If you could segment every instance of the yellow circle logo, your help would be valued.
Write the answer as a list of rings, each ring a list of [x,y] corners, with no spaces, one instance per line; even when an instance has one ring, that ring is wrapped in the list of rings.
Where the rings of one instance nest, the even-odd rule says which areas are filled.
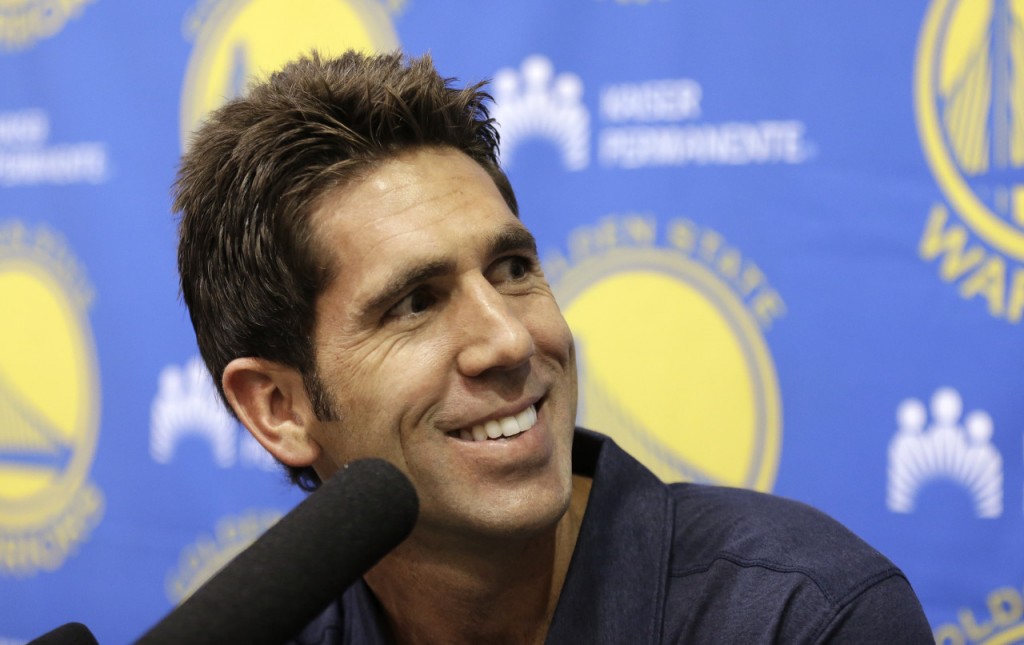
[[[930,167],[950,204],[977,234],[997,250],[1024,260],[1024,187],[1019,170],[1024,163],[1024,112],[1020,110],[1022,85],[1019,75],[1024,46],[1019,34],[1024,11],[1020,3],[997,0],[934,0],[926,16],[920,38],[916,63],[915,104],[920,137]]]
[[[195,47],[188,65],[182,94],[180,134],[184,147],[190,134],[207,114],[228,100],[241,95],[250,79],[265,76],[295,58],[316,49],[326,55],[337,55],[349,49],[365,51],[388,51],[398,48],[398,39],[390,19],[382,4],[371,0],[305,0],[298,2],[283,0],[228,0],[217,5],[198,27]]]
[[[781,408],[774,365],[757,323],[742,301],[710,267],[673,249],[653,248],[615,248],[584,260],[567,271],[554,287],[577,341],[580,376],[580,424],[605,432],[665,481],[698,481],[769,491],[773,487],[781,448]]]
[[[18,222],[0,225],[0,301],[6,303],[0,321],[0,570],[21,574],[56,568],[97,523],[103,500],[98,490],[86,480],[96,448],[98,421],[98,379],[93,339],[85,312],[91,292],[63,241],[44,227],[31,232]]]

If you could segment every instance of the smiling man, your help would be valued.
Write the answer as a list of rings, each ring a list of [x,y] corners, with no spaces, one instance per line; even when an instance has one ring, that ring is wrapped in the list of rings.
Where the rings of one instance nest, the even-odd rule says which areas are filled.
[[[181,213],[179,260],[182,288],[202,354],[227,403],[247,429],[309,491],[354,458],[386,458],[408,476],[420,495],[421,515],[412,535],[296,636],[296,643],[787,642],[929,642],[931,633],[907,581],[890,562],[833,521],[805,506],[756,493],[684,484],[665,486],[605,437],[575,428],[577,387],[573,340],[540,267],[534,239],[518,218],[515,196],[497,161],[497,138],[479,86],[458,90],[438,75],[428,60],[349,53],[338,59],[304,58],[214,113],[196,135],[179,171],[175,206]]]

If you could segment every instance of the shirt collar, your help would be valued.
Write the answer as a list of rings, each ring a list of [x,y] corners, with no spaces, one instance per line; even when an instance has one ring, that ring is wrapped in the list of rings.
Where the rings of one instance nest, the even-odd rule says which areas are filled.
[[[577,428],[573,446],[573,471],[594,480],[575,549],[547,639],[547,643],[658,643],[661,637],[672,529],[674,520],[670,497],[664,485],[651,473],[605,436]],[[350,617],[344,643],[386,643],[387,628],[383,613],[366,584],[360,581],[344,595],[344,614]],[[323,631],[323,623],[330,623],[336,629],[341,617],[331,615],[318,620],[319,626],[311,625],[306,632]],[[318,643],[336,642],[323,632]]]
[[[549,643],[576,642],[599,643],[657,643],[660,639],[673,519],[671,501],[665,486],[649,471],[619,448],[610,438],[577,428],[573,449],[573,471],[594,479],[577,543],[547,639]]]

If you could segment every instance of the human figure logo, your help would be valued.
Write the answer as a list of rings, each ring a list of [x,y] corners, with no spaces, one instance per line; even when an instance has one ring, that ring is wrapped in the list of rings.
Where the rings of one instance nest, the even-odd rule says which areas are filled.
[[[157,464],[168,465],[174,461],[179,445],[186,438],[197,438],[208,446],[213,461],[219,468],[229,468],[237,464],[269,470],[276,468],[276,462],[248,432],[242,429],[223,403],[201,358],[195,355],[182,366],[168,365],[160,372],[158,390],[151,407],[150,438],[150,455]]]
[[[151,408],[150,454],[157,463],[166,464],[171,461],[178,443],[183,436],[193,434],[200,436],[208,442],[215,462],[221,467],[226,468],[234,464],[236,456],[235,446],[236,424],[221,402],[213,383],[200,358],[194,357],[183,367],[172,365],[165,367],[159,376],[159,389]]]
[[[578,171],[587,168],[590,160],[590,114],[582,103],[583,83],[577,75],[567,72],[555,75],[552,61],[541,55],[533,55],[523,61],[518,72],[510,67],[499,70],[494,76],[493,89],[495,104],[492,115],[498,124],[501,140],[502,163],[507,167],[513,166],[516,147],[526,140],[535,137],[548,139],[558,147],[562,164],[567,170]]]
[[[928,483],[938,479],[946,479],[961,485],[970,493],[976,515],[982,518],[997,518],[1003,513],[1003,461],[1000,453],[992,442],[993,422],[989,414],[982,410],[974,410],[961,419],[963,408],[960,394],[954,388],[942,387],[934,393],[930,402],[931,424],[923,402],[911,397],[900,403],[897,412],[898,430],[889,445],[887,507],[895,513],[910,513],[914,511],[917,496]]]

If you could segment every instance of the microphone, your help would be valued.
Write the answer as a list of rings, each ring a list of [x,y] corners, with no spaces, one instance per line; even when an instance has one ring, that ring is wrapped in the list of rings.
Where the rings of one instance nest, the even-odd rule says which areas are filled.
[[[60,626],[30,641],[27,645],[98,645],[97,640],[88,628],[81,623],[76,622],[72,622]]]
[[[229,642],[278,644],[288,641],[347,588],[410,534],[418,516],[419,504],[413,484],[391,464],[378,458],[352,461],[261,536],[136,642],[140,645],[223,643]]]

